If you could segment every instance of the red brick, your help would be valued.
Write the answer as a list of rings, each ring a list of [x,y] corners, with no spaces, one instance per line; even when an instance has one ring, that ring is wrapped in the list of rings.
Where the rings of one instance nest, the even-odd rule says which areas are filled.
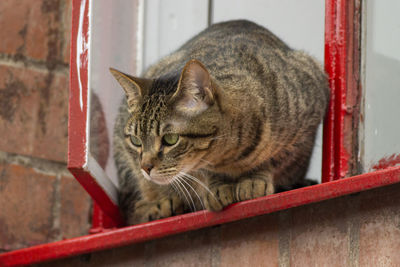
[[[118,248],[93,253],[84,261],[84,266],[172,266],[176,267],[181,266],[212,266],[212,252],[215,241],[216,228],[209,228],[200,230],[168,237],[144,243],[135,244]],[[41,265],[39,266],[79,266],[83,265],[82,261],[82,257],[75,257],[75,258],[60,260]]]
[[[67,153],[68,127],[68,80],[67,76],[55,74],[52,81],[49,86],[44,83],[44,87],[40,88],[40,97],[38,111],[38,124],[36,128],[33,150],[33,154],[38,157],[59,161],[66,161]],[[47,75],[45,79],[49,79]]]
[[[72,9],[72,1],[64,1],[63,4],[64,4],[63,9],[63,40],[62,49],[63,61],[64,63],[69,64],[70,58],[70,45],[71,29]]]
[[[91,198],[78,182],[72,177],[61,177],[60,201],[61,205],[60,212],[60,231],[62,234],[62,238],[70,238],[79,236],[87,234],[90,227],[89,221],[91,212]]]
[[[30,7],[30,16],[26,19],[29,21],[26,39],[26,55],[31,58],[51,61],[60,57],[60,47],[61,45],[59,35],[60,20],[59,5],[59,0],[53,1],[44,0],[39,2],[37,0],[33,0],[26,4],[27,5],[33,4]]]
[[[348,254],[349,250],[348,231],[348,222],[347,218],[349,211],[349,198],[342,198],[292,209],[292,221],[290,247],[290,260],[291,266],[349,266],[349,259]]]
[[[23,69],[1,66],[0,64],[0,135],[7,138],[0,138],[0,150],[9,152],[34,156],[59,161],[66,161],[67,149],[68,87],[68,80],[66,76],[61,74],[52,74],[44,72],[27,69]]]
[[[0,34],[0,53],[10,54],[15,56],[31,58],[48,62],[49,63],[55,63],[62,60],[62,53],[61,49],[63,40],[59,37],[64,35],[60,34],[62,17],[62,12],[71,12],[67,9],[61,10],[61,0],[44,0],[40,1],[36,0],[4,0],[0,2],[0,12],[2,15],[0,18],[0,27],[2,30]],[[55,65],[47,65],[53,67]]]
[[[139,243],[141,244],[136,244],[112,249],[74,257],[65,259],[57,260],[35,265],[35,267],[51,267],[55,266],[60,267],[68,267],[73,266],[78,267],[82,266],[83,267],[96,266],[94,267],[103,266],[105,267],[110,266],[114,267],[139,266],[149,266],[148,264],[146,265],[146,258],[145,253],[146,243]],[[166,262],[161,266],[171,266]],[[157,257],[157,255],[153,255],[153,257]],[[154,266],[156,265],[149,265]]]
[[[359,252],[359,262],[360,266],[400,266],[400,184],[395,185],[364,193],[361,199],[361,204]]]
[[[53,229],[52,203],[54,202],[54,196],[56,177],[42,174],[30,168],[14,165],[0,164],[0,205],[1,209],[0,216],[0,249],[9,250],[20,248],[51,241],[54,237],[55,233]]]
[[[279,260],[278,222],[276,213],[262,216],[228,224],[222,226],[221,232],[220,249],[220,266],[278,266]]]
[[[153,266],[165,266],[165,265],[178,267],[179,266],[206,266],[211,264],[212,256],[212,251],[214,243],[213,240],[214,231],[211,229],[202,229],[204,230],[195,231],[165,238],[153,241],[148,245],[146,253],[147,255],[147,264],[151,264]]]
[[[19,52],[23,52],[25,41],[26,32],[28,27],[27,18],[29,15],[30,6],[26,5],[24,1],[4,0],[0,2],[0,30],[0,53],[12,54],[16,54]]]
[[[129,266],[146,266],[146,253],[145,255],[146,247],[146,243],[139,243],[141,244],[136,244],[128,246],[122,247],[100,252],[94,253],[91,256],[90,262],[92,266],[110,266],[117,267],[122,266],[120,267]],[[158,255],[153,255],[154,258]],[[65,266],[71,266],[70,264]],[[167,264],[163,264],[164,266]]]

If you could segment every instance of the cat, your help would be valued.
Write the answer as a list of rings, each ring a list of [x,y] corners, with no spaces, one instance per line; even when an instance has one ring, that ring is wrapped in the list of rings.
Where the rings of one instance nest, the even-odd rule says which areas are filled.
[[[279,188],[301,184],[308,167],[317,129],[324,116],[329,99],[329,89],[326,75],[319,64],[304,52],[293,50],[270,31],[250,21],[236,20],[212,25],[191,39],[175,52],[164,58],[149,68],[140,79],[110,68],[112,74],[127,94],[120,107],[114,130],[114,156],[118,172],[120,186],[119,203],[128,224],[137,224],[194,210],[204,209],[219,211],[233,203],[272,194]]]

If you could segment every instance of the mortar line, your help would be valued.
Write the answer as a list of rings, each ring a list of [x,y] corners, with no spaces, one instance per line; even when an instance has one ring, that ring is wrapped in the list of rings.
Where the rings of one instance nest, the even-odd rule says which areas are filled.
[[[279,214],[279,231],[278,229],[279,236],[278,243],[279,241],[278,249],[279,247],[278,263],[279,267],[287,267],[291,266],[290,261],[290,244],[291,240],[292,218],[292,214],[290,208],[289,210],[281,211]]]
[[[211,234],[212,243],[210,259],[210,267],[219,267],[221,264],[221,225],[217,226],[215,226],[209,230],[213,231],[212,236]]]
[[[348,202],[350,206],[351,213],[349,217],[348,228],[348,255],[349,266],[354,267],[359,267],[359,250],[360,228],[360,214],[359,210],[360,204],[360,198],[358,193],[357,195],[349,196],[349,200]]]
[[[66,14],[68,6],[67,7],[66,1],[61,1],[59,5],[59,9],[58,12],[60,13],[59,20],[60,20],[59,23],[60,26],[58,30],[58,34],[60,41],[60,54],[62,62],[64,58],[65,47],[66,43],[65,44],[64,33],[67,28],[69,28],[65,24],[66,15],[72,16],[71,15],[71,13]],[[70,35],[70,30],[69,33]]]
[[[68,176],[72,177],[71,173],[67,169],[67,165],[66,163],[45,159],[35,157],[26,155],[23,155],[1,151],[0,152],[0,163],[6,163],[20,165],[26,167],[32,168],[39,173],[42,173],[48,175],[59,175]]]
[[[60,226],[61,220],[61,177],[60,175],[56,175],[56,180],[55,180],[53,196],[54,200],[52,204],[52,229],[53,233],[55,233],[53,237],[54,237],[55,240],[61,240],[62,238],[61,224]]]
[[[2,54],[0,52],[0,64],[6,66],[26,69],[39,71],[39,72],[47,74],[49,71],[46,65],[46,62],[44,62],[32,59],[25,58],[23,59],[15,59],[12,55]],[[69,73],[69,65],[61,62],[58,62],[54,70],[55,73],[60,74],[68,75]]]

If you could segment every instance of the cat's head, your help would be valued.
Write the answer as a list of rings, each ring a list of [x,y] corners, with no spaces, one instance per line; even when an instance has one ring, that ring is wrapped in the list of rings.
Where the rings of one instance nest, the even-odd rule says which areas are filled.
[[[126,146],[134,153],[139,154],[139,163],[144,177],[158,184],[168,184],[178,177],[205,166],[207,162],[204,157],[209,153],[219,129],[222,118],[222,114],[218,102],[218,89],[206,68],[198,60],[191,60],[185,66],[181,72],[172,77],[162,77],[153,80],[133,77],[110,68],[110,71],[123,88],[126,94],[130,117],[127,121],[124,130]]]

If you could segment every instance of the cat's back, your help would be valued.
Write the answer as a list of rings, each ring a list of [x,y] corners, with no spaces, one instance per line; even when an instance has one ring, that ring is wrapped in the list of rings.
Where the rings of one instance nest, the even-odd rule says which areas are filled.
[[[148,69],[144,74],[145,77],[153,78],[175,72],[182,69],[187,61],[194,58],[199,60],[210,70],[219,72],[221,63],[227,64],[231,63],[237,66],[237,63],[242,63],[244,58],[262,53],[271,50],[285,52],[292,50],[287,45],[269,30],[250,21],[244,20],[235,20],[214,24],[212,25],[189,40],[177,50]]]
[[[275,35],[267,29],[253,22],[245,20],[236,20],[214,24],[196,36],[191,39],[182,46],[179,50],[188,50],[188,52],[192,52],[198,49],[207,49],[206,44],[210,48],[215,46],[222,50],[225,48],[231,48],[239,45],[246,44],[250,46],[254,45],[260,47],[260,46],[273,49],[289,50],[289,47]]]

